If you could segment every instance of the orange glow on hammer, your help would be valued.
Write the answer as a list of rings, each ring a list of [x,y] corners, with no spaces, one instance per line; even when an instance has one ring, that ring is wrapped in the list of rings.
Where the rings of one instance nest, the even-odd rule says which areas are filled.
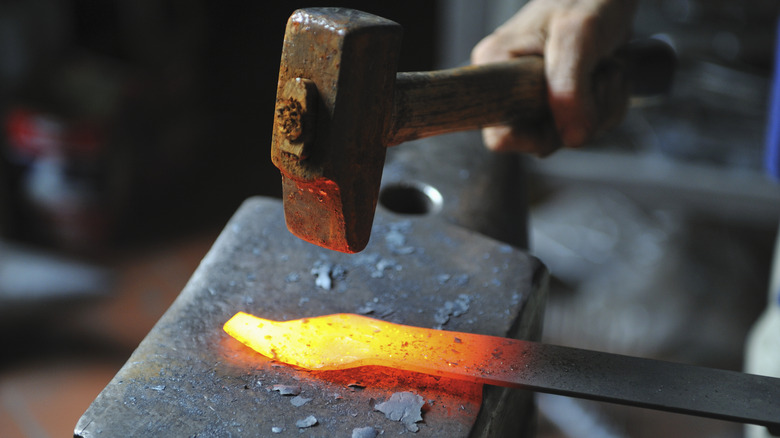
[[[518,341],[505,338],[430,329],[401,325],[352,314],[338,314],[280,322],[259,318],[239,311],[224,326],[224,330],[234,338],[263,355],[280,362],[311,370],[338,370],[370,365],[383,366],[470,381],[508,386],[501,370],[512,370],[521,365],[516,361],[523,356]]]

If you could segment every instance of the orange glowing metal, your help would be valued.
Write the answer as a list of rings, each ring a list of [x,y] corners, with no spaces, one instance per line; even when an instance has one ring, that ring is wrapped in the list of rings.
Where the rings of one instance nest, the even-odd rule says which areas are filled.
[[[233,337],[263,355],[278,361],[310,370],[338,370],[369,365],[375,365],[484,383],[507,384],[491,378],[492,372],[485,367],[490,363],[490,368],[503,365],[512,368],[520,366],[519,362],[504,364],[502,357],[515,340],[473,334],[452,332],[400,325],[352,314],[339,314],[281,322],[263,319],[241,312],[224,324],[224,330]]]
[[[281,322],[263,319],[244,313],[238,313],[224,325],[224,330],[236,339],[269,358],[310,370],[339,370],[368,365],[383,366],[481,383],[523,388],[538,391],[762,425],[780,433],[780,379],[735,372],[497,337],[405,326],[352,314],[339,314]]]

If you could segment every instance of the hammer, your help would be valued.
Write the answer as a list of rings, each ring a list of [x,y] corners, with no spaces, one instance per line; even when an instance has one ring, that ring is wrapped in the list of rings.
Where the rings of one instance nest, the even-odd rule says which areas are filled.
[[[543,59],[538,56],[525,56],[507,62],[429,72],[396,73],[403,27],[393,21],[355,10],[336,8],[312,8],[295,11],[288,20],[280,65],[271,153],[273,162],[281,171],[285,218],[288,229],[299,238],[325,248],[348,253],[360,252],[367,245],[372,227],[387,147],[424,137],[500,124],[518,124],[539,123],[550,114],[547,106]],[[636,72],[648,77],[651,84],[644,94],[652,94],[670,83],[674,54],[655,45],[649,50],[624,50],[625,73],[630,77]]]

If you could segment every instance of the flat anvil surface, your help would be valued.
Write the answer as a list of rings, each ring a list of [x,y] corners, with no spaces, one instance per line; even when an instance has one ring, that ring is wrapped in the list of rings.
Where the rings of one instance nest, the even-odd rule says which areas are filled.
[[[413,424],[420,429],[414,436],[488,436],[492,433],[521,428],[518,401],[527,400],[529,394],[385,368],[368,367],[340,372],[307,372],[273,362],[235,341],[222,330],[223,323],[240,310],[260,317],[281,320],[343,312],[364,314],[396,323],[527,339],[538,339],[548,273],[536,259],[519,250],[431,216],[402,216],[378,209],[371,241],[362,253],[349,255],[325,250],[295,238],[285,229],[281,201],[264,198],[251,198],[234,215],[174,303],[81,418],[75,428],[75,436],[294,436],[351,437],[353,429],[369,427],[387,436],[407,432],[408,427],[373,408],[397,392],[412,392],[423,397],[422,421]],[[300,427],[295,423],[313,415],[317,424]],[[286,391],[301,392],[298,396],[281,394]]]

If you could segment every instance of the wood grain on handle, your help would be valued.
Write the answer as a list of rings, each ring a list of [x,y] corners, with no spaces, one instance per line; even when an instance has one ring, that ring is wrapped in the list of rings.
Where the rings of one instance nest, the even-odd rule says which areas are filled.
[[[543,57],[538,56],[524,56],[509,61],[430,72],[397,73],[392,118],[385,138],[387,147],[407,141],[455,131],[469,130],[497,124],[525,124],[541,121],[549,115]],[[603,61],[594,72],[593,84],[597,84],[609,77],[608,72],[617,68],[628,81],[631,95],[635,97],[655,96],[670,92],[676,64],[676,55],[672,47],[662,40],[647,38],[630,42],[618,50],[613,58]]]
[[[386,137],[388,146],[416,139],[450,132],[477,129],[482,127],[512,122],[533,121],[541,118],[547,112],[546,89],[543,58],[536,56],[526,56],[505,62],[463,67],[439,71],[399,73],[396,78],[392,119],[390,129]]]

